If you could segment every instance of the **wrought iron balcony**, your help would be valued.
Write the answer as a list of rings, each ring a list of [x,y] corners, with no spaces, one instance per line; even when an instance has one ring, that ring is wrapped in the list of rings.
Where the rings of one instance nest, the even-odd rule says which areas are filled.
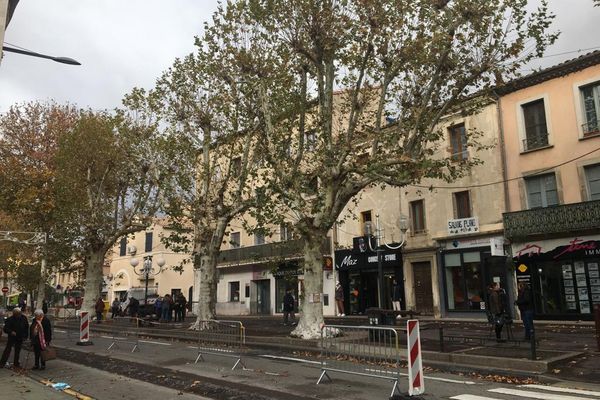
[[[218,263],[220,266],[231,265],[236,265],[254,263],[258,263],[273,260],[282,259],[299,258],[303,256],[304,244],[303,240],[288,240],[260,245],[230,249],[221,251],[219,256]],[[323,255],[331,255],[331,249],[330,238],[326,237],[321,246]]]
[[[594,119],[582,125],[583,132],[584,136],[591,136],[596,135],[600,133],[600,123],[598,120]]]
[[[523,140],[523,151],[530,151],[536,149],[545,147],[549,144],[547,131],[546,124],[540,124],[538,125],[528,126],[526,129],[526,139]]]
[[[504,228],[505,235],[508,239],[516,240],[535,237],[538,238],[551,237],[557,234],[564,234],[573,232],[582,233],[586,233],[599,229],[600,213],[600,200],[555,206],[505,213],[503,214]]]

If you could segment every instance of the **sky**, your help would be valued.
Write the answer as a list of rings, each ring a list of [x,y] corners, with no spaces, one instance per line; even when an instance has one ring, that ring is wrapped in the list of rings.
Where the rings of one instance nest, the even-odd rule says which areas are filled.
[[[60,103],[72,103],[82,107],[97,109],[112,109],[120,105],[122,97],[134,87],[151,88],[158,76],[170,66],[176,57],[182,57],[194,50],[194,36],[202,34],[203,25],[216,9],[218,0],[21,0],[5,35],[5,45],[15,45],[44,54],[72,57],[83,64],[79,66],[71,66],[6,52],[0,67],[0,113],[5,112],[12,104],[38,100],[54,100]],[[533,61],[530,68],[552,65],[585,53],[576,51],[600,47],[600,7],[593,8],[591,0],[549,0],[550,8],[557,16],[552,28],[563,32],[556,44],[546,51],[547,57]],[[531,0],[532,7],[541,0]]]

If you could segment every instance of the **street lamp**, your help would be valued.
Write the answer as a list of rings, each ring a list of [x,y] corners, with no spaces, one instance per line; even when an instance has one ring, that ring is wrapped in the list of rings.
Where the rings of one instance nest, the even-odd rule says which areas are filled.
[[[31,51],[4,46],[2,48],[3,51],[26,55],[40,58],[49,59],[53,61],[65,64],[72,65],[82,65],[77,61],[68,57],[59,57],[51,56]]]
[[[379,220],[379,215],[376,215],[376,230],[375,234],[376,244],[376,250],[372,248],[371,240],[367,240],[371,251],[376,251],[378,263],[378,284],[379,288],[378,295],[379,308],[383,308],[385,303],[383,290],[384,286],[383,261],[383,253],[386,248],[393,250],[400,249],[406,243],[405,235],[408,229],[408,221],[407,216],[401,215],[398,220],[398,224],[401,234],[401,241],[398,245],[392,246],[383,242],[384,235],[383,234],[383,230],[380,225]]]
[[[152,261],[154,256],[150,255],[144,257],[142,266],[139,271],[135,268],[139,265],[139,261],[137,258],[133,258],[130,260],[130,264],[133,268],[134,273],[139,276],[143,276],[145,281],[144,306],[147,306],[148,288],[148,284],[150,276],[155,276],[162,272],[162,269],[166,262],[164,258],[161,257],[157,259],[156,263],[158,267],[158,271],[154,269]]]

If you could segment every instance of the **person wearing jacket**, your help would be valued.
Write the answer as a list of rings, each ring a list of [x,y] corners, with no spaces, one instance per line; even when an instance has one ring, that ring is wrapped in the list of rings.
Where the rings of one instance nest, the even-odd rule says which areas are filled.
[[[284,325],[288,325],[288,321],[291,320],[291,324],[295,326],[295,316],[294,312],[295,304],[295,299],[290,288],[289,288],[283,298],[283,307],[284,321]]]
[[[393,310],[396,311],[401,311],[401,294],[402,288],[395,278],[393,279],[392,296],[392,300]],[[400,315],[397,316],[400,317]]]
[[[120,310],[121,304],[118,298],[115,298],[112,303],[111,306],[111,319],[113,319],[120,314]]]
[[[96,318],[98,323],[100,323],[102,319],[105,306],[104,302],[101,297],[99,297],[96,302],[95,306]]]
[[[345,316],[344,301],[344,292],[340,282],[336,282],[335,293],[335,299],[337,307],[338,312],[338,316]]]
[[[494,323],[496,338],[498,342],[503,342],[501,336],[504,323],[504,317],[506,306],[505,301],[505,296],[503,296],[498,283],[494,282],[489,286],[488,291],[489,297],[488,301],[489,305],[489,312],[493,315],[494,319]]]
[[[533,323],[534,311],[534,307],[531,289],[528,284],[522,282],[518,284],[518,296],[515,302],[519,308],[524,327],[525,333],[525,340],[530,340],[533,334],[534,328]]]
[[[45,360],[41,357],[42,351],[46,350],[52,339],[52,331],[49,319],[44,315],[43,311],[38,309],[34,313],[34,318],[29,329],[29,335],[34,352],[34,367],[31,369],[45,369]]]
[[[12,316],[6,319],[3,331],[8,335],[6,347],[0,359],[0,367],[4,367],[10,355],[12,348],[14,347],[14,368],[20,368],[19,358],[23,342],[28,336],[28,331],[29,325],[26,317],[22,313],[20,308],[17,307],[13,309]]]

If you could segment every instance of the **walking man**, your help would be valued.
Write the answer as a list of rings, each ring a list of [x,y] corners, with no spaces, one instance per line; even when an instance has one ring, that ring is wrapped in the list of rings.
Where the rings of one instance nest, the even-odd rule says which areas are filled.
[[[500,287],[498,282],[495,282],[490,285],[488,289],[489,293],[489,299],[490,311],[494,318],[494,325],[497,342],[504,342],[501,337],[503,326],[505,322],[505,306],[506,306],[504,297],[501,292]]]
[[[522,282],[518,284],[518,297],[515,303],[519,308],[524,327],[525,333],[525,340],[530,340],[533,334],[534,329],[533,322],[534,311],[534,307],[531,290],[528,284]]]
[[[113,319],[117,316],[119,315],[120,307],[121,305],[119,300],[117,296],[113,301],[111,305],[111,319]]]
[[[294,312],[295,304],[295,299],[290,288],[289,288],[283,298],[283,307],[284,321],[284,325],[288,325],[288,321],[292,320],[290,324],[295,325],[295,316]]]
[[[338,282],[336,283],[335,294],[335,299],[338,311],[338,316],[345,316],[344,309],[344,294],[343,289],[340,283]]]
[[[401,311],[401,289],[402,289],[400,285],[394,277],[393,281],[392,294],[392,300],[393,310],[396,311]],[[397,316],[400,317],[400,315]]]
[[[95,308],[97,323],[100,323],[102,319],[105,306],[104,302],[101,297],[99,297],[95,305]]]
[[[22,345],[24,340],[27,339],[29,326],[27,319],[22,313],[20,308],[17,307],[13,309],[12,316],[5,320],[4,331],[8,336],[7,343],[4,351],[0,360],[0,367],[4,367],[10,355],[12,349],[14,346],[14,368],[21,368],[19,360]]]
[[[29,329],[30,338],[34,352],[34,370],[38,369],[45,370],[45,361],[41,353],[46,350],[52,339],[52,333],[50,321],[45,316],[43,311],[38,309],[34,313],[34,318]]]
[[[180,322],[184,322],[186,312],[187,300],[183,294],[179,293],[177,297],[177,302],[178,306],[177,310],[179,323]]]

